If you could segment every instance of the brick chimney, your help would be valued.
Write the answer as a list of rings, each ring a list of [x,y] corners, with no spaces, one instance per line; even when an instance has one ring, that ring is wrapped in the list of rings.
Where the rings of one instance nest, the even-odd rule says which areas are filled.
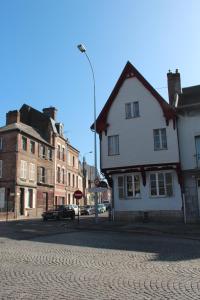
[[[181,92],[181,81],[180,74],[178,70],[177,68],[174,74],[169,70],[168,74],[167,72],[168,88],[169,102],[173,107],[175,104],[176,94],[180,94]]]
[[[20,121],[20,112],[16,110],[12,111],[9,111],[6,115],[6,125],[14,123],[19,123]]]
[[[47,107],[49,108],[45,108],[44,107],[43,112],[46,116],[50,117],[54,120],[56,120],[57,109],[54,107]]]

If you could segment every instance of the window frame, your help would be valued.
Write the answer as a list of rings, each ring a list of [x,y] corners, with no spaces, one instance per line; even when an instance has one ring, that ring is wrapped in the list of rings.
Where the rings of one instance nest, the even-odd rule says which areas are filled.
[[[29,181],[33,181],[34,183],[35,179],[35,172],[36,168],[35,164],[31,163],[29,165]]]
[[[4,150],[3,149],[3,136],[0,136],[0,151]]]
[[[125,103],[125,118],[127,119],[131,119],[140,117],[140,112],[139,101],[131,101],[133,102],[129,102]]]
[[[173,173],[169,171],[170,172],[150,172],[149,177],[149,194],[151,198],[169,198],[174,196],[174,188],[173,177]],[[156,184],[155,186],[156,190],[156,194],[154,195],[152,195],[152,184],[151,175],[154,175],[156,179],[157,180],[154,180]],[[164,185],[162,188],[160,184],[158,183],[162,181],[160,180],[159,179],[159,175],[163,174],[163,181]],[[171,179],[171,183],[166,183],[167,181],[167,175],[170,175]],[[167,187],[168,185],[168,189],[171,188],[171,194],[168,194]],[[162,194],[160,193],[160,189],[161,189],[164,188],[164,194]]]
[[[23,160],[21,160],[20,165],[20,179],[25,180],[27,179],[27,175],[28,167],[27,161]]]
[[[154,147],[154,151],[166,150],[168,149],[167,142],[167,133],[166,128],[156,128],[158,129],[153,129],[153,133]],[[156,146],[157,143],[158,145],[158,141],[156,141],[156,138],[159,138],[159,147]],[[158,134],[155,133],[158,132]],[[165,138],[162,137],[165,136]],[[164,136],[163,134],[164,131]]]
[[[27,143],[28,145],[27,137],[23,136],[22,137],[22,149],[23,151],[27,151]],[[23,146],[25,145],[25,147]],[[25,141],[25,144],[24,143]]]
[[[35,154],[35,150],[36,146],[35,145],[35,141],[30,140],[30,152],[33,154]],[[33,152],[32,150],[33,148]],[[33,146],[33,147],[32,148],[32,146]]]
[[[0,160],[0,178],[3,178],[3,160]]]
[[[112,135],[108,136],[108,156],[113,156],[120,155],[119,144],[119,135],[115,134],[117,135]],[[114,148],[113,149],[110,147],[113,147],[112,142],[113,144],[112,140],[113,138],[113,142],[115,140],[114,144]],[[117,144],[116,142],[117,140]],[[114,150],[116,151],[113,151]]]
[[[117,176],[117,180],[118,194],[119,200],[139,199],[141,198],[141,177],[139,173],[130,173],[126,174]],[[127,178],[130,177],[131,177],[132,190],[133,194],[129,196],[128,193],[127,182],[128,184]],[[139,180],[139,184],[140,192],[137,196],[136,189],[136,185],[137,183],[135,179],[135,176],[138,176]],[[122,184],[120,186],[119,183],[119,178],[123,179],[122,180]],[[121,198],[120,194],[120,190],[121,190],[122,196]]]

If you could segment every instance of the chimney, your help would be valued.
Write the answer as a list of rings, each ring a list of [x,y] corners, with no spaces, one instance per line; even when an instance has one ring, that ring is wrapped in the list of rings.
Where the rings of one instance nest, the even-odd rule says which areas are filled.
[[[176,73],[172,73],[169,69],[169,72],[167,74],[168,86],[169,104],[171,104],[173,106],[175,105],[176,95],[181,93],[181,81],[180,74],[177,68],[175,72]]]
[[[47,107],[49,108],[44,108],[43,111],[44,114],[49,117],[53,119],[54,120],[56,120],[57,109],[54,107]]]
[[[12,111],[9,111],[6,115],[6,125],[12,124],[15,123],[19,123],[20,121],[20,112],[16,110]]]

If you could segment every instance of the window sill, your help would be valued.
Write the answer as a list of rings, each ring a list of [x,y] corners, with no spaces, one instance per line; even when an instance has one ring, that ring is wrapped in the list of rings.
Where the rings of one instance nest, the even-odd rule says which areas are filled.
[[[159,151],[168,150],[168,148],[164,148],[156,149],[154,147],[154,151]]]
[[[108,154],[108,156],[116,156],[121,155],[119,153],[117,154]]]

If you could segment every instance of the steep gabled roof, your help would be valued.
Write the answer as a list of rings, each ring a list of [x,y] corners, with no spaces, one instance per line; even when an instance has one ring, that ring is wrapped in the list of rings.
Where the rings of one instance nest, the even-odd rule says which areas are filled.
[[[168,125],[169,120],[171,119],[175,120],[176,116],[175,110],[165,101],[162,97],[150,84],[139,72],[132,64],[128,61],[121,74],[112,92],[103,108],[98,117],[96,121],[96,129],[98,133],[99,133],[105,130],[109,125],[108,123],[107,125],[107,117],[110,109],[121,87],[126,79],[129,78],[136,77],[143,85],[154,97],[158,102],[162,109],[165,118]],[[94,129],[94,124],[92,124],[91,129]]]

